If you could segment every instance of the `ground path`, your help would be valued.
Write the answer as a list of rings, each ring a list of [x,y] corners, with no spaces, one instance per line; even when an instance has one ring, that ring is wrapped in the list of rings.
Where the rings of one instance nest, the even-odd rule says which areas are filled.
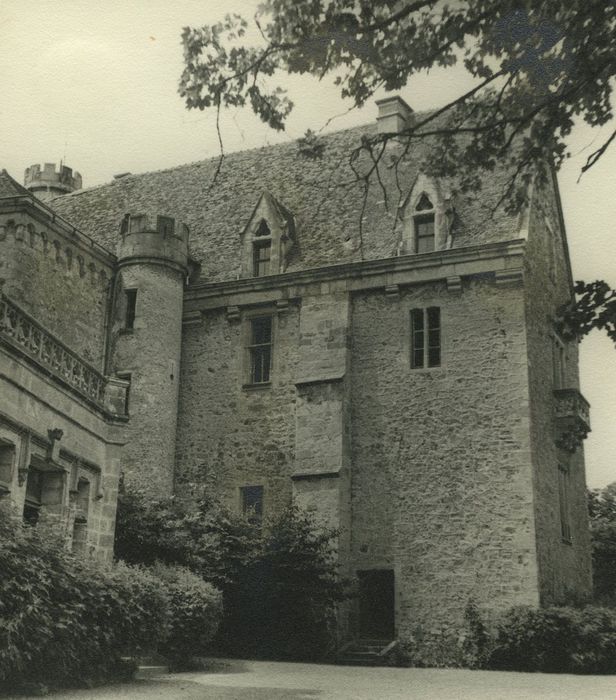
[[[575,700],[616,700],[616,676],[588,676],[531,674],[454,670],[375,668],[229,660],[214,660],[210,671],[164,675],[155,679],[86,690],[65,691],[47,696],[52,700],[207,700],[394,700],[408,699],[429,700]]]

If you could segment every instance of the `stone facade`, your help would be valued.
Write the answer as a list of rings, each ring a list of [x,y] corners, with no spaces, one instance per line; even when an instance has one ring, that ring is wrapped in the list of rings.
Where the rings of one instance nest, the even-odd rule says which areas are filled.
[[[87,481],[91,486],[86,537],[109,557],[119,473],[154,496],[202,488],[241,513],[247,490],[257,494],[265,517],[274,515],[292,500],[314,511],[318,521],[339,531],[337,550],[342,572],[360,578],[362,596],[340,612],[342,636],[406,636],[447,624],[457,625],[470,599],[490,615],[516,604],[539,605],[587,597],[591,587],[583,454],[579,440],[588,429],[587,405],[579,392],[576,345],[558,338],[555,322],[559,308],[573,293],[556,180],[533,190],[529,209],[518,218],[497,207],[490,218],[485,213],[499,198],[507,173],[495,170],[478,195],[460,195],[454,181],[434,182],[418,171],[419,152],[406,158],[398,175],[382,172],[387,201],[370,191],[365,207],[362,189],[337,186],[348,176],[340,155],[375,125],[328,136],[327,158],[320,163],[303,162],[290,144],[228,155],[213,185],[214,160],[141,176],[126,176],[106,186],[73,192],[39,205],[13,181],[0,182],[0,243],[8,252],[1,269],[6,304],[18,307],[93,373],[85,388],[31,350],[23,352],[4,324],[0,331],[8,392],[0,394],[0,445],[14,445],[16,466],[5,490],[20,509],[29,454],[66,483],[64,496],[49,495],[69,523]],[[382,119],[395,124],[413,117],[401,100],[379,104]],[[375,628],[367,604],[390,621]],[[61,450],[51,438],[44,429],[62,429]]]

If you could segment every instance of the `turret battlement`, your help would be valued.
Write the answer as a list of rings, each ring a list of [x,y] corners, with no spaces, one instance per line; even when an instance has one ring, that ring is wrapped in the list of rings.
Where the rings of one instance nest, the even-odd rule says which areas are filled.
[[[121,239],[118,245],[118,257],[121,265],[141,263],[167,264],[173,267],[180,267],[183,271],[187,271],[189,228],[177,216],[150,211],[126,214],[120,225]]]
[[[57,170],[55,163],[46,163],[42,166],[39,164],[34,164],[25,170],[24,181],[25,187],[39,198],[43,200],[47,200],[82,188],[82,178],[79,172],[73,172],[72,168],[61,164]]]

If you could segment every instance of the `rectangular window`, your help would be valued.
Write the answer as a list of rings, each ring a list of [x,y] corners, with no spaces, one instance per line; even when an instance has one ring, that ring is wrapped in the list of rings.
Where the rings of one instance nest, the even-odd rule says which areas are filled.
[[[137,289],[125,289],[126,305],[125,323],[124,328],[128,330],[133,330],[136,312]]]
[[[124,414],[128,416],[129,412],[130,391],[131,387],[130,384],[132,380],[132,374],[129,372],[117,372],[116,375],[118,378],[129,383],[129,385],[126,389],[124,404]]]
[[[553,376],[553,388],[558,389],[565,388],[565,348],[563,342],[558,337],[554,336],[552,338],[552,354]]]
[[[44,476],[42,472],[36,469],[29,468],[26,485],[26,492],[24,504],[23,517],[25,522],[31,525],[36,525],[39,519],[42,502],[43,484]]]
[[[569,470],[566,466],[559,464],[558,469],[559,508],[560,514],[561,538],[567,542],[571,542],[570,507],[570,475]]]
[[[247,519],[250,524],[255,526],[260,527],[263,519],[263,486],[248,486],[240,488],[241,496],[241,503],[242,513]]]
[[[265,276],[269,274],[271,251],[271,241],[267,240],[268,241],[259,241],[254,243],[253,252],[253,273],[255,277]]]
[[[434,215],[430,215],[428,216],[416,217],[414,221],[415,227],[415,249],[416,253],[423,253],[435,251],[435,234]]]
[[[2,494],[4,490],[7,490],[12,481],[14,460],[15,454],[15,449],[14,445],[0,442],[0,494]]]
[[[412,369],[441,366],[441,344],[440,307],[430,307],[426,309],[411,309],[411,365]]]
[[[250,342],[248,347],[250,359],[250,384],[258,384],[270,382],[270,375],[272,356],[272,316],[261,316],[250,319]]]
[[[157,229],[158,233],[163,234],[163,236],[172,235],[174,234],[175,220],[169,217],[159,215],[157,218]]]

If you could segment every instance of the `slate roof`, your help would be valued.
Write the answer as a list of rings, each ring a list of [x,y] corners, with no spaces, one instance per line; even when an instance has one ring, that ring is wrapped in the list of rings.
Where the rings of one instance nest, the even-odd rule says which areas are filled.
[[[5,169],[1,169],[0,172],[0,198],[20,196],[27,195],[32,196],[28,190],[11,177]]]
[[[364,201],[364,187],[355,181],[348,162],[348,154],[359,142],[363,134],[375,133],[376,125],[372,124],[327,135],[325,157],[312,161],[299,154],[296,142],[226,154],[216,181],[212,184],[218,161],[217,157],[161,171],[125,176],[109,184],[75,192],[52,200],[50,204],[63,218],[114,252],[124,214],[154,209],[160,213],[181,212],[185,223],[190,227],[190,254],[202,264],[200,281],[219,281],[237,278],[240,267],[240,237],[263,191],[267,191],[294,215],[296,229],[296,243],[290,254],[288,272],[359,260],[363,258],[368,260],[395,256],[400,237],[399,203],[409,192],[418,173],[423,147],[418,147],[399,169],[400,195],[391,169],[383,174],[389,202],[385,205],[383,193],[375,183],[371,186],[362,221],[361,246],[359,225]],[[516,239],[518,235],[517,221],[499,209],[491,219],[488,212],[501,195],[506,174],[497,170],[487,179],[479,196],[455,196],[454,247]],[[349,186],[336,186],[351,181]]]

